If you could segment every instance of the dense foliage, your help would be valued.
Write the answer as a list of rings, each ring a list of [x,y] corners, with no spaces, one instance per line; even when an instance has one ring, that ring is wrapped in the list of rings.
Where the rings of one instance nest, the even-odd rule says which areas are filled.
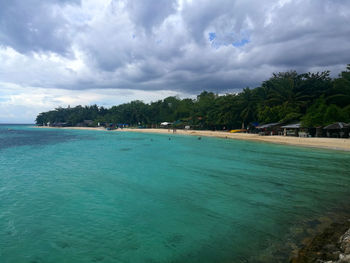
[[[301,120],[304,127],[310,127],[322,126],[337,121],[350,122],[350,64],[346,70],[341,73],[338,78],[332,79],[329,75],[329,71],[314,73],[307,73],[299,74],[293,71],[274,74],[271,78],[263,82],[261,86],[253,89],[247,88],[237,94],[218,95],[211,92],[204,91],[194,99],[180,99],[176,97],[170,97],[148,104],[138,101],[134,101],[107,109],[96,105],[83,107],[79,106],[72,108],[60,108],[47,112],[40,113],[36,119],[36,124],[65,122],[69,125],[74,126],[86,120],[94,120],[93,126],[99,123],[126,123],[132,126],[139,126],[154,127],[165,121],[192,125],[199,128],[215,129],[247,127],[250,123],[261,123],[278,122],[289,123]]]

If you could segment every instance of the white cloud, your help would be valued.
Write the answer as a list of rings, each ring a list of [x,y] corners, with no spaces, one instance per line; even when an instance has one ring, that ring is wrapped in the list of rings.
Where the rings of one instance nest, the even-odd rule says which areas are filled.
[[[158,100],[168,96],[177,96],[184,97],[190,95],[167,90],[154,92],[154,91],[131,90],[125,89],[102,89],[80,90],[54,89],[49,89],[34,87],[24,87],[10,83],[0,83],[0,123],[6,123],[10,122],[21,123],[33,123],[36,116],[41,112],[51,110],[58,107],[67,107],[68,105],[72,107],[79,105],[89,105],[96,104],[100,106],[109,107],[141,98],[144,102],[148,103],[152,101]]]

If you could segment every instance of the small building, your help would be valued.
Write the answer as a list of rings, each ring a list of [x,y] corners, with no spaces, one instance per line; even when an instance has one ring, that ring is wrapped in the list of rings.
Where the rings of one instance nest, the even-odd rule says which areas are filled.
[[[129,126],[129,124],[123,123],[117,123],[116,126],[116,128],[120,128],[121,129],[130,127]]]
[[[51,125],[53,127],[67,127],[70,125],[66,122],[56,122]]]
[[[331,124],[323,128],[326,132],[327,137],[336,138],[349,138],[350,126],[350,124],[347,124],[343,122],[337,122],[332,124]]]
[[[84,120],[83,123],[87,126],[93,126],[94,122],[93,120]]]
[[[316,137],[324,137],[325,135],[325,129],[324,131],[322,126],[318,126],[312,129],[309,129],[313,132],[312,135],[314,135]]]
[[[286,136],[299,136],[299,131],[301,127],[301,124],[300,123],[296,123],[294,124],[289,124],[281,127],[283,130],[283,135]]]
[[[169,122],[162,122],[161,124],[160,122],[160,127],[166,128],[170,129],[170,128],[173,123]]]
[[[281,123],[270,123],[262,125],[256,127],[257,130],[259,135],[276,135],[280,134]]]
[[[76,124],[77,127],[92,127],[94,123],[94,121],[90,120],[83,120],[85,121]]]

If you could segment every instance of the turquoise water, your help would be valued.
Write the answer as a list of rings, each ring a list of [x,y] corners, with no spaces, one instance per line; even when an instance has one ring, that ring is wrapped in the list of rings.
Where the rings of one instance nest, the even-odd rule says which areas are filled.
[[[343,211],[349,207],[350,191],[350,153],[338,152],[260,143],[209,138],[199,140],[195,137],[133,133],[44,129],[36,129],[24,126],[0,126],[0,263],[81,262],[145,262],[149,263],[170,262],[192,263],[221,262],[287,262],[289,252],[306,234],[299,228],[317,223],[318,218],[335,211]]]

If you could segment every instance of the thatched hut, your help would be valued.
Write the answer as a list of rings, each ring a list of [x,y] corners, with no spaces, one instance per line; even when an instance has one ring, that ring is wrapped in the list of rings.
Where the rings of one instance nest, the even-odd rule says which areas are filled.
[[[327,137],[338,138],[349,138],[350,124],[347,124],[343,122],[336,122],[325,127],[322,129],[326,130]]]

